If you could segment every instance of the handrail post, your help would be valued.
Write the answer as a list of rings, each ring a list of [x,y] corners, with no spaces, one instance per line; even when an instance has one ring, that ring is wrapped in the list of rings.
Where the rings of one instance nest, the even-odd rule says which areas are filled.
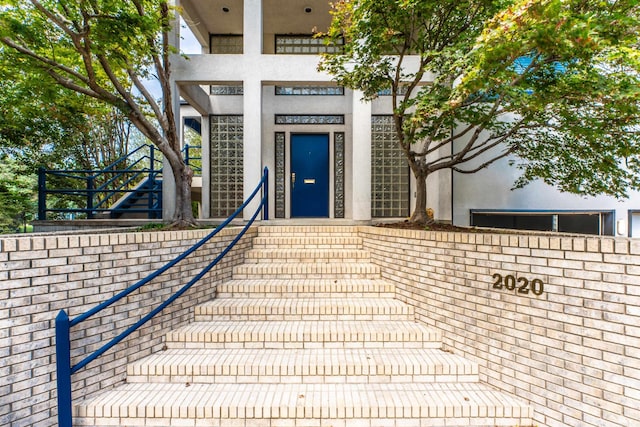
[[[93,205],[94,191],[94,177],[90,175],[87,179],[87,218],[92,220],[93,216],[93,209],[94,203]]]
[[[154,179],[155,179],[155,146],[151,145],[150,148],[150,170],[152,174]]]
[[[148,176],[146,187],[147,185],[147,211],[148,209],[147,215],[147,219],[153,219],[154,217],[153,208],[156,188],[155,183],[155,178],[153,177],[153,173],[150,173],[149,178]]]
[[[185,153],[185,164],[190,167],[190,154],[189,152],[190,148],[188,143],[185,143],[184,147]]]
[[[269,218],[269,186],[268,173],[268,169],[266,166],[264,169],[264,176],[263,195],[265,202],[264,201],[263,212],[263,220],[267,221]]]
[[[156,193],[157,192],[156,183],[156,176],[157,174],[155,170],[155,145],[150,145],[149,159],[150,163],[150,170],[148,183],[149,189],[148,196],[148,202],[147,209],[148,207],[147,219],[155,219],[156,215],[153,209],[154,209],[156,203],[155,199],[159,198]]]
[[[59,427],[72,427],[72,400],[71,377],[70,337],[70,323],[69,318],[65,311],[61,309],[55,320],[56,342],[56,360],[57,382],[58,418],[58,423]]]
[[[41,166],[38,170],[38,220],[46,220],[46,170]]]

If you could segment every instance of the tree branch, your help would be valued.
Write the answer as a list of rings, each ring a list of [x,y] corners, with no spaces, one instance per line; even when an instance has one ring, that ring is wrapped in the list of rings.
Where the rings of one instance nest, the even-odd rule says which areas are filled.
[[[46,57],[40,55],[12,39],[8,37],[2,37],[0,39],[4,44],[29,57],[35,60],[50,67],[42,67],[46,70],[53,68],[57,69],[64,73],[69,75],[85,84],[88,84],[88,79],[83,75],[74,70]]]
[[[473,169],[463,170],[454,166],[450,168],[454,171],[465,174],[472,174],[477,172],[487,167],[493,163],[501,159],[506,157],[514,151],[510,149],[503,152],[503,153],[485,162],[479,166]]]
[[[140,79],[130,64],[128,64],[127,71],[129,77],[136,88],[141,94],[149,104],[160,123],[161,128],[166,130],[166,126],[162,111],[151,93]]]
[[[460,153],[448,156],[444,156],[434,161],[429,163],[428,167],[433,170],[437,170],[445,168],[450,168],[455,169],[455,165],[466,163],[478,157],[492,149],[504,143],[504,141],[511,137],[525,127],[526,120],[522,119],[506,132],[507,133],[497,136],[488,138],[480,144],[476,145],[474,142],[473,146],[462,156],[459,156]],[[514,151],[516,147],[509,147],[506,153],[510,153]],[[485,166],[496,160],[495,158],[485,162]],[[496,157],[501,159],[505,155],[501,155]],[[481,131],[476,134],[480,135]]]
[[[36,8],[39,11],[58,27],[62,30],[68,35],[73,38],[76,34],[69,28],[68,24],[73,24],[73,21],[67,20],[62,16],[56,14],[52,12],[48,9],[43,6],[39,1],[35,0],[30,0],[31,2]]]

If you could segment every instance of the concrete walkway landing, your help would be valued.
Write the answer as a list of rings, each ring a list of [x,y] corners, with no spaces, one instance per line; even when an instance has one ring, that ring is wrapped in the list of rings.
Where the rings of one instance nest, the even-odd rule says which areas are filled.
[[[479,382],[477,365],[441,349],[441,333],[415,321],[413,308],[394,299],[394,287],[380,278],[379,268],[370,262],[354,227],[342,226],[261,226],[244,264],[235,268],[233,280],[219,286],[216,299],[197,308],[192,324],[172,331],[166,337],[166,350],[128,366],[127,384],[90,399],[75,402],[76,425],[107,426],[326,427],[531,426],[532,409],[522,402]]]

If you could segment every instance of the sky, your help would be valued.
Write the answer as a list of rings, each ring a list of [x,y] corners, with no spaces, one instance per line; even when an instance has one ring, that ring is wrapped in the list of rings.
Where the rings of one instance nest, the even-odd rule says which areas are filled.
[[[191,31],[188,26],[181,17],[180,20],[180,33],[181,37],[180,46],[181,53],[186,54],[201,54],[201,47],[199,43]]]

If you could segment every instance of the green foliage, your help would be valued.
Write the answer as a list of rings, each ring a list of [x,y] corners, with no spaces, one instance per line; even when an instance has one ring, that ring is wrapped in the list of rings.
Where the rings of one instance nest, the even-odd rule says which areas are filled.
[[[149,223],[144,225],[137,228],[136,231],[160,231],[167,228],[167,224],[161,223]]]
[[[98,0],[94,1],[56,0],[7,0],[0,9],[0,42],[3,46],[1,54],[11,59],[5,62],[13,73],[21,73],[29,79],[39,80],[46,85],[54,84],[79,94],[78,103],[84,113],[87,98],[108,104],[117,109],[147,138],[162,152],[173,173],[176,183],[175,220],[194,224],[190,206],[190,182],[192,173],[182,161],[179,138],[172,109],[172,99],[170,75],[170,56],[173,50],[169,42],[169,34],[176,14],[165,0]],[[147,85],[149,79],[157,80],[162,92],[162,102],[158,101]]]
[[[70,169],[90,170],[101,169],[145,141],[135,135],[129,122],[111,106],[103,104],[54,84],[44,84],[38,75],[21,70],[14,70],[11,63],[15,58],[11,51],[0,45],[0,156],[7,161],[11,161],[14,169],[18,164],[22,175],[29,176],[29,180],[12,180],[12,190],[3,192],[3,203],[7,206],[19,206],[24,209],[27,218],[35,218],[36,204],[26,204],[21,201],[28,193],[33,200],[37,197],[37,188],[32,183],[40,167],[51,170]],[[48,208],[71,208],[85,205],[85,200],[81,196],[59,195],[54,193],[47,196]],[[50,176],[48,180],[48,188],[76,188],[80,185],[87,186],[83,181]],[[3,231],[14,231],[12,227],[3,227]]]
[[[4,44],[15,49],[13,54],[16,65],[45,81],[53,81],[75,91],[112,104],[128,115],[134,108],[133,103],[140,104],[148,114],[149,99],[134,90],[141,90],[138,79],[149,76],[149,71],[162,53],[162,41],[158,39],[162,29],[168,24],[167,17],[162,15],[159,2],[144,0],[128,2],[108,0],[95,2],[10,0],[0,13],[0,36]]]
[[[638,37],[640,33],[639,4],[634,0],[609,2],[573,0],[463,0],[346,0],[335,3],[333,23],[327,35],[330,43],[344,37],[345,45],[342,53],[325,55],[320,68],[332,74],[338,83],[363,92],[365,100],[376,98],[381,90],[391,90],[399,142],[419,182],[437,170],[448,168],[463,173],[474,173],[507,156],[522,172],[517,187],[539,178],[563,191],[588,195],[603,194],[624,198],[630,189],[640,189],[640,54]]]
[[[122,115],[106,104],[102,104],[54,84],[45,84],[35,74],[15,73],[11,65],[12,56],[0,45],[0,149],[26,162],[32,173],[40,166],[50,169],[94,169],[103,167],[127,152],[131,125]]]
[[[0,233],[17,232],[24,223],[33,219],[36,208],[37,201],[35,196],[35,192],[37,184],[37,176],[29,171],[23,163],[5,155],[0,155],[0,205],[2,208],[0,211]]]

